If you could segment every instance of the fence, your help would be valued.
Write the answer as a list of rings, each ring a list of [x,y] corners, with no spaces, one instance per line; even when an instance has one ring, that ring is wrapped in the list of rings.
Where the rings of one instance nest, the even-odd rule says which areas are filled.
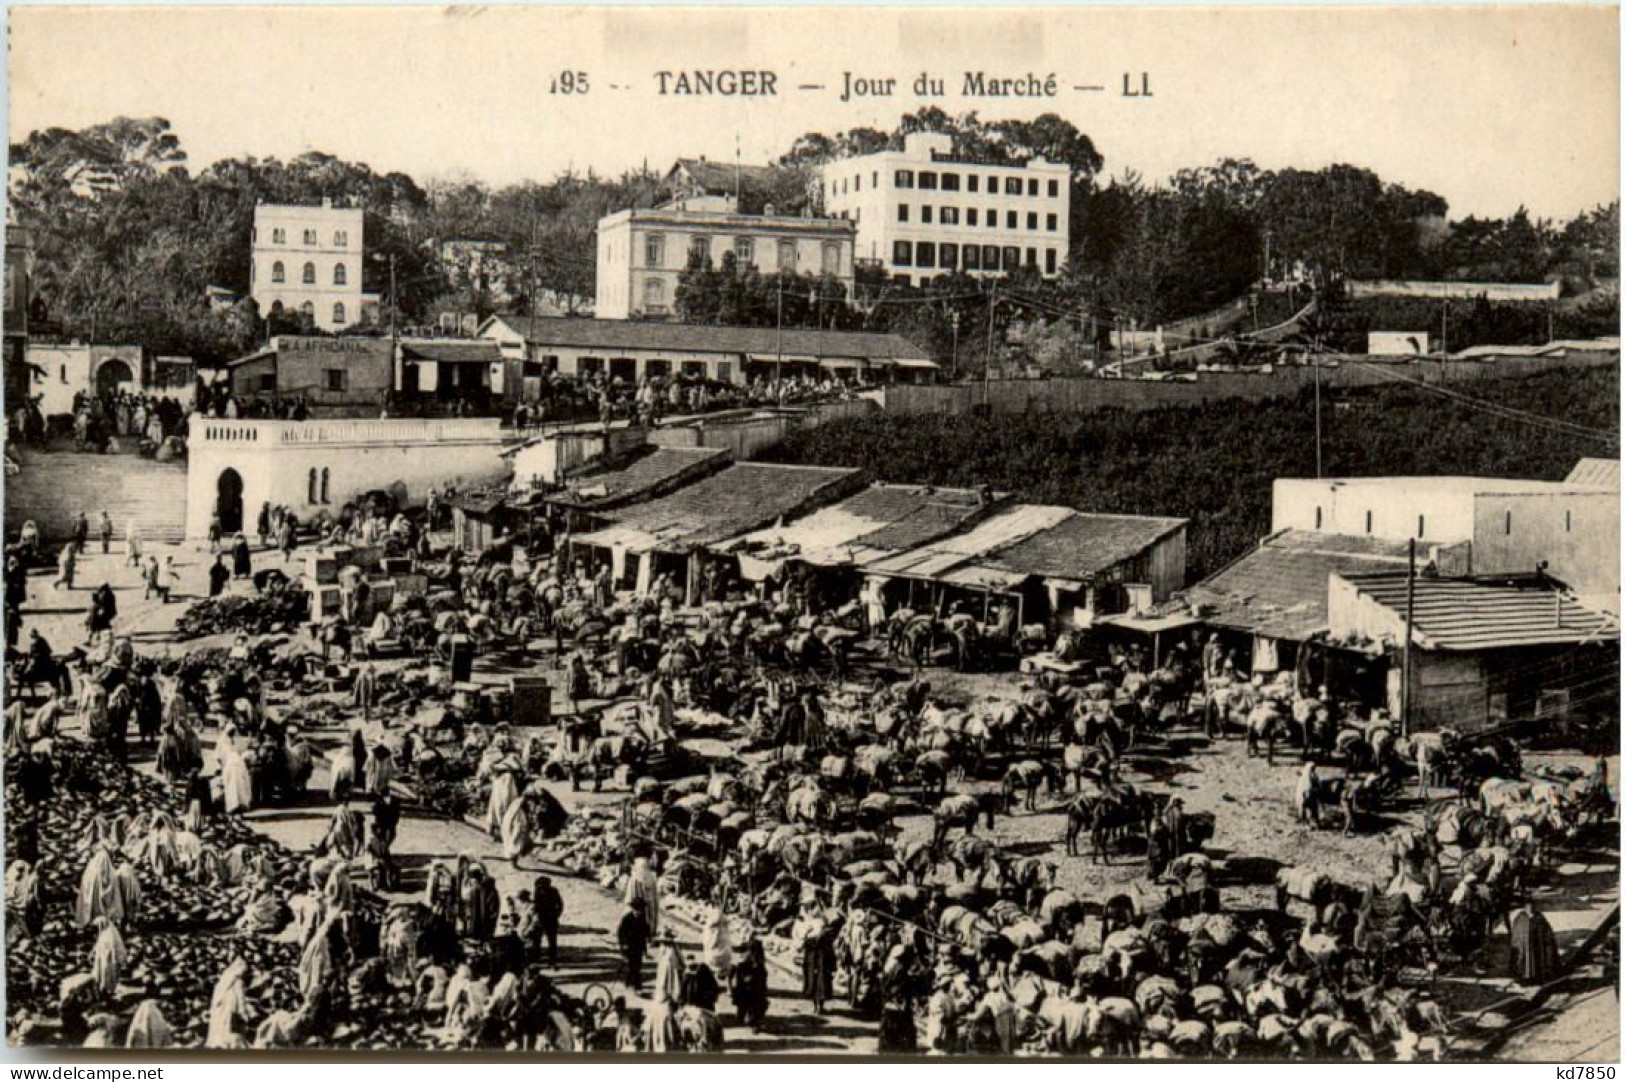
[[[428,444],[476,441],[496,441],[502,436],[498,418],[428,419],[313,420],[299,421],[247,419],[226,419],[193,417],[188,439],[195,444],[250,444],[283,445],[361,443],[372,445],[397,444]]]
[[[736,413],[650,430],[650,442],[663,446],[718,448],[728,449],[734,461],[746,461],[783,440],[791,431],[864,415],[878,408],[874,399],[862,398],[801,407],[744,414]]]
[[[1294,396],[1315,383],[1312,366],[1280,366],[1268,372],[1201,373],[1194,379],[1112,379],[1088,377],[1035,380],[1004,380],[946,385],[888,385],[874,395],[886,412],[899,414],[966,413],[983,407],[996,413],[1083,412],[1104,409],[1147,409],[1195,405],[1228,399],[1260,400]],[[1391,358],[1356,356],[1334,367],[1328,361],[1320,368],[1320,380],[1325,387],[1365,387],[1405,380],[1440,385],[1490,378],[1520,378],[1552,370],[1612,367],[1620,361],[1618,353],[1578,353],[1565,357],[1502,357],[1474,360],[1410,359],[1398,364]]]

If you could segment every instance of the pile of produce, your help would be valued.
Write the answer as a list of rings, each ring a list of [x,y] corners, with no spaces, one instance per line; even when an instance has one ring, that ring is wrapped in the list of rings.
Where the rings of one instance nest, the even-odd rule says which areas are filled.
[[[550,842],[545,855],[573,873],[596,877],[602,886],[621,887],[624,876],[620,866],[623,848],[619,825],[619,808],[600,806],[585,806],[577,809],[559,836]],[[607,874],[612,876],[607,883],[603,877]]]
[[[309,619],[310,597],[300,584],[291,583],[283,587],[252,595],[233,595],[207,599],[194,603],[179,617],[176,636],[183,641],[219,634],[245,633],[251,635],[287,633]]]
[[[36,935],[24,931],[16,913],[9,913],[6,989],[8,1029],[15,1041],[31,1045],[76,1043],[79,1038],[62,1032],[59,1015],[63,981],[90,972],[96,929],[76,927],[75,909],[80,877],[95,844],[98,825],[147,822],[158,811],[182,819],[181,794],[160,782],[132,771],[99,749],[62,739],[54,749],[54,798],[35,806],[22,800],[15,755],[6,761],[7,865],[20,860],[19,841],[37,843],[39,887],[43,910]],[[156,1000],[178,1047],[201,1047],[206,1035],[209,1003],[217,978],[240,955],[248,964],[247,988],[254,1019],[300,1006],[297,974],[301,945],[285,934],[272,937],[237,932],[251,889],[247,884],[203,885],[180,873],[160,878],[143,861],[131,859],[141,887],[141,901],[120,928],[128,957],[112,997],[95,996],[91,1013],[115,1016],[114,1034],[121,1040],[134,1008],[147,998]],[[341,1024],[320,1042],[341,1047],[436,1047],[439,1043],[412,1007],[410,990],[375,984],[350,989],[350,1016],[367,1018],[367,1025]],[[223,855],[235,849],[266,868],[272,891],[283,902],[310,889],[306,858],[259,836],[239,820],[217,816],[203,824],[201,843]],[[365,920],[377,920],[383,903],[357,889],[356,907]],[[139,851],[140,835],[129,832],[122,847],[124,857]]]

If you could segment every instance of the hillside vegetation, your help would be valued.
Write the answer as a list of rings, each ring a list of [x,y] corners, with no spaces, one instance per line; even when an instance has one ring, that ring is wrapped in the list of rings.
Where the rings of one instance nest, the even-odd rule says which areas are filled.
[[[1315,476],[1314,409],[1311,392],[1301,397],[1253,403],[1231,400],[1191,408],[985,417],[880,414],[795,433],[768,455],[777,462],[829,465],[870,464],[884,481],[961,486],[991,485],[1027,502],[1054,503],[1097,512],[1182,516],[1190,519],[1188,570],[1192,581],[1220,568],[1269,531],[1272,479]],[[1612,433],[1613,439],[1562,434],[1494,415],[1477,406],[1408,385],[1344,391],[1322,398],[1324,475],[1479,475],[1561,480],[1580,457],[1617,456],[1619,384],[1618,368],[1548,373],[1517,380],[1490,380],[1452,385],[1453,393]]]

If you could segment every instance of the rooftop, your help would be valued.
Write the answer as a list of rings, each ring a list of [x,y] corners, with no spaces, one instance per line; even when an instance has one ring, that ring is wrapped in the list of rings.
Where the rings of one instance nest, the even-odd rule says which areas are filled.
[[[938,579],[967,586],[1009,589],[1031,577],[1068,581],[1080,585],[1134,557],[1187,525],[1184,519],[1082,513],[1061,506],[1017,504],[994,511],[967,530],[927,543],[916,542],[868,565],[874,573]]]
[[[893,553],[935,540],[974,519],[984,508],[975,490],[877,483],[856,494],[790,524],[759,529],[740,540],[763,558],[798,556],[806,562],[825,565],[872,563]]]
[[[577,538],[578,542],[603,545],[624,544],[636,550],[679,550],[719,543],[801,513],[846,494],[864,478],[860,469],[791,466],[741,462],[651,502],[632,505],[614,513],[611,527]]]
[[[1523,646],[1576,644],[1588,641],[1616,641],[1619,636],[1618,621],[1548,586],[1492,584],[1463,579],[1444,579],[1419,576],[1415,579],[1412,624],[1416,642],[1423,647],[1441,650],[1479,650]],[[1407,605],[1407,576],[1404,570],[1370,573],[1346,573],[1341,575],[1358,591],[1402,618]]]
[[[1616,459],[1584,458],[1579,461],[1565,480],[1565,484],[1571,486],[1605,488],[1617,491],[1620,487],[1620,461]]]
[[[1328,580],[1332,573],[1381,572],[1398,568],[1403,572],[1408,556],[1408,544],[1367,537],[1287,530],[1265,539],[1258,547],[1187,591],[1186,600],[1203,608],[1206,623],[1268,637],[1302,642],[1328,629]]]
[[[609,215],[600,220],[600,229],[611,227],[623,221],[643,223],[666,224],[676,227],[700,225],[733,231],[770,230],[785,232],[805,232],[854,234],[857,224],[843,219],[817,216],[749,214],[735,211],[695,210],[673,207],[659,207],[650,209],[634,208]]]
[[[1163,539],[1185,528],[1188,520],[1177,518],[1075,513],[1056,525],[999,550],[990,562],[994,565],[1042,577],[1067,579],[1084,582],[1139,555]]]
[[[764,328],[585,318],[492,316],[481,329],[482,335],[497,321],[535,345],[603,350],[607,353],[623,349],[776,357],[857,358],[873,362],[906,361],[916,364],[932,364],[929,354],[903,337],[893,334],[785,328],[781,333],[774,328]]]
[[[733,195],[738,187],[766,187],[780,179],[781,171],[772,166],[748,165],[696,158],[679,158],[667,178],[668,184],[672,174],[682,171],[692,180],[696,187],[708,194]]]
[[[696,475],[721,466],[729,456],[725,448],[695,448],[653,447],[632,460],[586,471],[570,478],[564,491],[547,495],[543,502],[582,509],[606,509],[629,502],[691,475]]]
[[[1565,491],[1573,487],[1569,482],[1451,475],[1438,476],[1391,476],[1323,478],[1282,478],[1279,483],[1292,483],[1312,485],[1327,485],[1340,488],[1375,488],[1421,490],[1443,496],[1453,495],[1466,496]]]

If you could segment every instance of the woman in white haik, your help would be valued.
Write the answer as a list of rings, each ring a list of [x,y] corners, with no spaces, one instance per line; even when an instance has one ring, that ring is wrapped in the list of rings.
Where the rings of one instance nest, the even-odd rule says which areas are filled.
[[[251,809],[253,805],[253,793],[252,778],[243,754],[237,743],[237,734],[228,726],[222,742],[220,762],[223,787],[223,806],[226,814]]]
[[[725,981],[733,968],[733,949],[731,941],[731,933],[727,917],[719,911],[713,911],[702,931],[702,959],[720,981]]]

